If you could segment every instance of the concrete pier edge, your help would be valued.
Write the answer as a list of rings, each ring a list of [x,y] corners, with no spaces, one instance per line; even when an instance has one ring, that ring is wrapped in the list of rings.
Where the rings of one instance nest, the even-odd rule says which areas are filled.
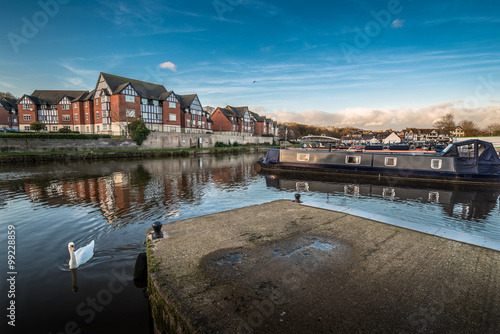
[[[151,228],[147,235],[148,290],[155,333],[305,333],[336,332],[340,333],[363,332],[383,333],[392,332],[420,332],[497,333],[500,328],[499,242],[488,239],[375,214],[353,208],[306,200],[300,204],[284,199],[176,221],[163,225],[164,238],[151,240]]]
[[[302,205],[324,209],[333,211],[342,212],[355,216],[372,220],[428,234],[473,245],[500,251],[500,241],[451,230],[419,223],[411,222],[362,210],[344,206],[314,201],[306,201],[306,202],[300,204]]]

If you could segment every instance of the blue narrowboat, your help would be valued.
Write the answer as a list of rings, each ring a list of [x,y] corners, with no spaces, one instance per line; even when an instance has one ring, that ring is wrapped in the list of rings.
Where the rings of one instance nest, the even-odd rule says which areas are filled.
[[[299,149],[268,149],[267,153],[265,158],[260,159],[259,164],[264,171],[269,170],[276,172],[295,172],[318,173],[333,175],[338,174],[359,174],[369,177],[378,177],[401,178],[409,180],[434,180],[472,183],[500,182],[500,159],[492,143],[476,139],[449,144],[445,149],[439,152],[429,153],[414,151],[399,152],[387,151],[338,151]]]

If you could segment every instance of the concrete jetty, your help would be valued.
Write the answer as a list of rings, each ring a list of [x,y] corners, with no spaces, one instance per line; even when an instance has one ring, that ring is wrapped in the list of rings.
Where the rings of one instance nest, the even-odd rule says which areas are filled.
[[[170,223],[163,226],[163,238],[148,241],[148,288],[153,317],[157,333],[444,333],[500,333],[500,252],[387,224],[341,212],[312,207],[286,200],[272,202]]]

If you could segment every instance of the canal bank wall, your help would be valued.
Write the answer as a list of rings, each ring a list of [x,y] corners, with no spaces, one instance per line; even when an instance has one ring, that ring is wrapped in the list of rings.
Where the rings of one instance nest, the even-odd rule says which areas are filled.
[[[273,137],[247,136],[237,136],[213,134],[168,133],[158,132],[152,132],[140,147],[131,139],[100,138],[98,139],[40,139],[0,138],[0,152],[46,152],[69,151],[89,151],[112,150],[141,150],[164,149],[193,148],[213,148],[218,141],[229,146],[236,142],[240,145],[250,145],[273,144]]]
[[[148,241],[147,250],[149,298],[157,333],[349,333],[358,332],[391,333],[449,332],[464,333],[497,333],[500,329],[500,252],[379,222],[338,211],[327,210],[285,200],[272,202],[170,223],[163,226],[163,238]]]
[[[199,155],[218,155],[246,153],[265,152],[267,148],[245,147],[235,147],[231,148],[195,149],[177,150],[135,150],[115,151],[105,152],[107,151],[60,153],[45,153],[39,154],[35,153],[29,154],[18,154],[0,155],[0,164],[33,163],[37,163],[73,161],[89,161],[108,160],[131,159],[145,159],[194,156]]]

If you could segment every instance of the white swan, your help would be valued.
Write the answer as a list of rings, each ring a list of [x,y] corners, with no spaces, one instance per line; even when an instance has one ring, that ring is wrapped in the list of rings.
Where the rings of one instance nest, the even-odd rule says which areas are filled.
[[[73,242],[68,243],[68,248],[70,255],[69,268],[71,269],[75,269],[77,268],[88,261],[93,256],[94,252],[94,240],[92,240],[89,244],[75,251]]]

